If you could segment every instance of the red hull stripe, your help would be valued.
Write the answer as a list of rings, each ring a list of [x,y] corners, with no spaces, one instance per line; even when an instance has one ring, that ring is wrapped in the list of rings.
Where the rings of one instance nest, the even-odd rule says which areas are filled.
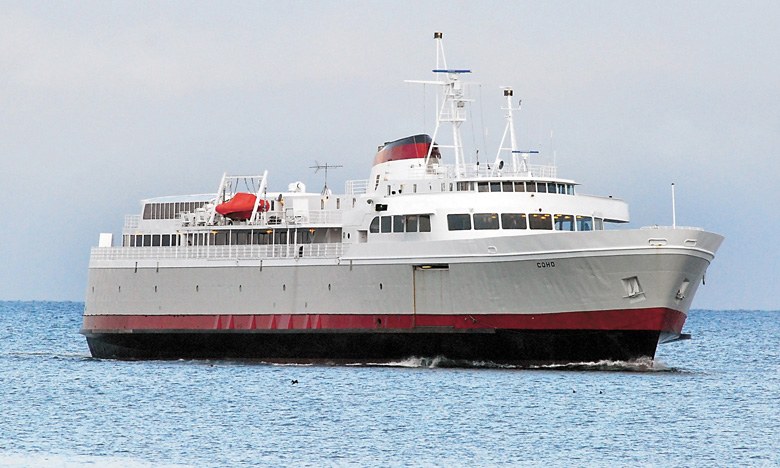
[[[540,314],[460,314],[456,315],[334,314],[210,315],[85,315],[83,323],[84,330],[288,330],[319,329],[323,330],[408,329],[423,327],[443,327],[462,329],[571,330],[647,330],[680,333],[686,318],[686,314],[667,308],[638,309]]]

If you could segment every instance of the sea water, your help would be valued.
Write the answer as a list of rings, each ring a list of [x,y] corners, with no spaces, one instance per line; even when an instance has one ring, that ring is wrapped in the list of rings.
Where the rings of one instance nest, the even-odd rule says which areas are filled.
[[[568,467],[573,466],[780,466],[780,312],[730,311],[692,311],[684,329],[694,335],[691,340],[659,346],[656,363],[586,363],[524,370],[478,362],[467,368],[452,368],[445,359],[415,359],[384,366],[277,365],[218,361],[172,361],[130,362],[92,359],[79,331],[83,304],[67,302],[0,302],[0,467],[241,467],[256,466],[337,467],[392,466],[427,467],[516,466]]]

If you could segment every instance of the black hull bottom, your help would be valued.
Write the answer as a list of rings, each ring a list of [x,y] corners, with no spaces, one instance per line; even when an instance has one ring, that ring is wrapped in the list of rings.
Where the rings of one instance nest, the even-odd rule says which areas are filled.
[[[124,333],[82,331],[86,336],[92,357],[127,360],[170,360],[174,359],[255,360],[271,362],[376,363],[400,361],[412,357],[443,357],[452,361],[488,362],[517,365],[611,361],[629,361],[641,358],[653,358],[659,339],[659,331],[549,330],[496,330],[489,333],[415,332],[276,332],[216,331],[184,332],[157,331]]]

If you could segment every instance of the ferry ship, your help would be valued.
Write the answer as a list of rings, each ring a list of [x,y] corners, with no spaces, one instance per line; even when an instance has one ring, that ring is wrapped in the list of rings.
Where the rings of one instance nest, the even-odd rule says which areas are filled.
[[[414,357],[441,357],[455,361],[527,364],[623,361],[654,357],[658,344],[679,339],[694,296],[724,237],[695,227],[618,228],[629,221],[628,205],[621,199],[581,194],[577,182],[559,177],[555,166],[531,165],[535,152],[518,150],[514,128],[513,90],[504,88],[506,128],[497,156],[481,163],[467,160],[460,135],[470,101],[462,78],[469,70],[447,68],[441,33],[435,33],[437,52],[436,80],[426,82],[440,87],[434,134],[418,134],[382,144],[376,154],[367,180],[348,181],[342,195],[328,189],[310,193],[300,181],[281,191],[272,191],[268,170],[258,175],[223,175],[215,193],[143,199],[141,214],[126,216],[120,246],[113,246],[113,235],[104,233],[91,253],[82,331],[93,357],[121,359],[247,359],[274,362],[383,363]]]

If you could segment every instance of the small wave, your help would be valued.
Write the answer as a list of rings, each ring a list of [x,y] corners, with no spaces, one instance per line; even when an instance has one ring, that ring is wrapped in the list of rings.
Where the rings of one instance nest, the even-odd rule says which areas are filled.
[[[519,368],[516,365],[500,364],[488,361],[482,361],[460,360],[450,359],[443,356],[437,356],[435,357],[410,357],[399,361],[379,362],[353,363],[348,365],[352,366],[387,367],[412,368],[489,368],[508,369]]]
[[[615,372],[683,372],[658,360],[644,358],[628,361],[620,361],[604,360],[593,362],[554,363],[546,364],[515,364],[497,363],[490,361],[478,361],[451,359],[441,356],[434,357],[412,357],[398,361],[378,362],[351,363],[346,365],[351,366],[417,368],[455,368],[478,369],[519,369],[542,370],[557,370]]]
[[[640,358],[635,360],[625,361],[602,360],[593,362],[560,363],[529,366],[529,368],[536,369],[559,370],[588,371],[604,371],[627,372],[679,372],[678,369],[671,367],[660,361],[647,358]]]

